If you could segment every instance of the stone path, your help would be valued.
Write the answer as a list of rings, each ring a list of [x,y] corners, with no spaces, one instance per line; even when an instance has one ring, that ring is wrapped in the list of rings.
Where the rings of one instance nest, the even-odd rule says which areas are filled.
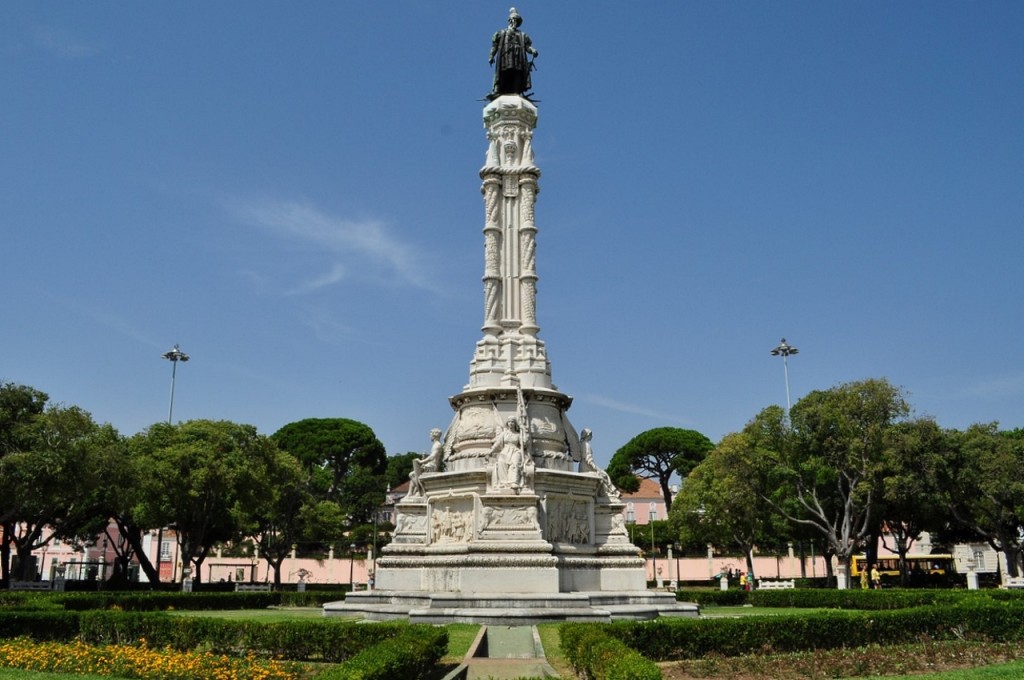
[[[521,678],[554,678],[558,675],[547,662],[534,626],[487,626],[464,660],[462,667],[466,673],[456,676],[470,680],[509,680]]]

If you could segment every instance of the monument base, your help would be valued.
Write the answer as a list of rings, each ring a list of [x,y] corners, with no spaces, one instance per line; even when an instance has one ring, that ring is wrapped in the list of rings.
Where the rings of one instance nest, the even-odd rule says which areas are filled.
[[[442,624],[461,623],[496,625],[534,625],[542,623],[567,621],[590,622],[610,622],[616,620],[649,620],[660,616],[695,617],[699,615],[698,604],[677,602],[673,594],[647,591],[611,593],[605,592],[585,592],[534,594],[514,593],[430,593],[375,590],[349,593],[344,601],[328,603],[323,606],[325,616],[359,616],[372,621],[404,619],[414,623]]]

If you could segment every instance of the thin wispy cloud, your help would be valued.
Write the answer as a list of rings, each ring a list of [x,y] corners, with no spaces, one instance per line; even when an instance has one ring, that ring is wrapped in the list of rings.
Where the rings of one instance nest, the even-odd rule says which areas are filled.
[[[228,205],[229,210],[242,222],[260,229],[274,237],[288,241],[291,245],[309,249],[330,260],[328,268],[323,272],[287,288],[285,292],[289,294],[307,294],[337,284],[350,276],[377,278],[432,290],[431,279],[423,269],[423,257],[413,246],[398,239],[381,220],[370,219],[356,220],[330,215],[306,203],[291,201],[276,202],[235,202]]]
[[[658,411],[642,406],[621,401],[597,395],[589,394],[583,395],[583,399],[587,402],[619,412],[644,416],[652,419],[678,423],[684,421],[679,416]]]
[[[1024,373],[1016,373],[1007,375],[990,378],[966,387],[962,396],[973,398],[1005,398],[1016,397],[1024,394]]]
[[[312,331],[314,335],[319,341],[330,344],[336,344],[350,338],[352,334],[352,328],[338,320],[332,312],[321,308],[311,307],[304,310],[302,316],[302,323]]]
[[[59,304],[90,320],[97,325],[110,329],[120,335],[134,340],[142,344],[157,348],[162,347],[159,343],[130,320],[108,309],[101,309],[71,300],[64,295],[58,295],[51,292],[46,292],[47,297]]]
[[[65,29],[49,27],[44,27],[36,30],[33,35],[34,43],[42,50],[54,56],[65,59],[80,59],[90,57],[97,53],[97,48],[89,44],[79,36]]]

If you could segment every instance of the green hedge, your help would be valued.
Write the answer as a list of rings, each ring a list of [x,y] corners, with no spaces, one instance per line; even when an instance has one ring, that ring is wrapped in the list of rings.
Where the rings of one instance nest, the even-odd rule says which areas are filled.
[[[341,665],[317,675],[317,680],[391,680],[396,678],[418,680],[432,677],[436,670],[436,665],[447,652],[448,632],[442,627],[410,625],[396,636],[363,650]]]
[[[294,661],[319,661],[337,663],[347,660],[380,643],[399,637],[412,627],[404,622],[365,624],[327,619],[267,623],[208,618],[170,616],[162,613],[103,611],[76,612],[72,611],[0,611],[0,639],[24,636],[43,641],[68,641],[78,638],[90,644],[134,644],[144,639],[154,647],[168,646],[180,650],[204,649],[219,654],[235,655],[249,651],[258,655]]]
[[[704,606],[739,606],[747,603],[749,592],[737,589],[726,590],[690,589],[676,590],[676,597],[677,601],[692,602]]]
[[[55,610],[64,609],[78,611],[113,609],[129,611],[200,610],[260,609],[272,606],[321,606],[325,603],[341,599],[345,596],[337,591],[275,592],[226,592],[220,593],[136,592],[55,593],[21,592],[12,593],[0,591],[0,609],[37,610]]]
[[[708,654],[735,656],[757,652],[790,652],[881,644],[897,644],[916,641],[922,638],[947,639],[976,637],[995,641],[1024,640],[1024,602],[999,602],[981,598],[971,598],[958,605],[938,605],[891,611],[834,611],[798,616],[754,616],[731,619],[664,619],[648,622],[619,622],[607,625],[607,632],[650,659],[664,661],[700,658]]]
[[[660,669],[652,662],[620,640],[607,634],[607,624],[585,623],[564,623],[559,628],[562,651],[566,659],[580,676],[588,680],[660,680],[662,676]]]
[[[235,654],[248,650],[259,655],[290,660],[320,661],[336,663],[344,661],[370,647],[400,634],[409,625],[405,623],[384,623],[369,625],[326,619],[267,623],[209,618],[173,617],[161,614],[112,612],[86,612],[81,615],[81,639],[92,644],[131,644],[144,639],[152,646],[167,646],[181,650],[201,648],[219,654]]]
[[[746,604],[761,607],[852,609],[865,610],[889,610],[941,604],[951,604],[979,599],[1024,600],[1024,592],[1007,590],[983,590],[979,591],[936,589],[932,590],[922,589],[889,589],[883,590],[797,588],[780,590],[757,590],[750,592],[736,589],[725,591],[697,590],[680,590],[676,594],[678,600],[698,603],[703,606],[738,606]]]
[[[80,614],[76,612],[56,611],[12,610],[0,610],[0,639],[14,638],[22,636],[26,636],[39,641],[68,641],[77,636],[80,629]]]
[[[966,591],[936,590],[868,590],[852,589],[846,590],[791,589],[787,590],[756,590],[750,593],[747,602],[752,605],[760,607],[856,609],[861,610],[886,610],[901,609],[939,604],[951,604],[962,600]]]

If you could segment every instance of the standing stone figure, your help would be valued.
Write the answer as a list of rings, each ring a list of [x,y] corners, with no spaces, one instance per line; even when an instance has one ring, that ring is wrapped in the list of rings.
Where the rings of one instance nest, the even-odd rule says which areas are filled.
[[[601,480],[601,490],[602,494],[610,498],[616,499],[620,498],[620,494],[618,490],[611,481],[609,475],[597,465],[593,457],[592,446],[591,447],[592,431],[588,428],[584,428],[580,434],[580,440],[582,448],[582,455],[579,466],[579,472],[584,473],[596,473]]]
[[[441,429],[433,428],[430,433],[432,443],[430,453],[423,457],[413,461],[413,468],[409,476],[410,480],[409,497],[420,497],[425,495],[425,490],[419,476],[426,472],[436,472],[440,470],[443,448],[441,441]]]
[[[522,488],[523,482],[524,454],[524,445],[523,438],[518,421],[515,417],[509,417],[504,427],[499,430],[492,443],[491,453],[497,455],[492,480],[492,486],[496,488],[511,488],[516,491]]]
[[[527,34],[518,29],[523,20],[514,7],[509,11],[508,28],[495,33],[492,39],[492,46],[490,52],[489,63],[496,66],[492,91],[488,96],[489,100],[504,94],[525,95],[532,87],[530,74],[534,63],[527,58],[527,54],[537,57],[539,52],[532,47],[532,42]]]

